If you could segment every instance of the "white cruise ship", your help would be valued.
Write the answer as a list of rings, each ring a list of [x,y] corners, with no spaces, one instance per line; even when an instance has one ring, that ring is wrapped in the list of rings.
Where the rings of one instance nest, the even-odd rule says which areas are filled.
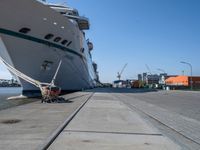
[[[89,30],[89,22],[87,18],[79,16],[78,11],[75,9],[61,5],[49,4],[45,2],[34,0],[0,0],[0,56],[8,63],[20,71],[34,79],[49,83],[52,79],[57,68],[59,61],[62,60],[62,64],[56,79],[55,83],[65,91],[78,90],[89,88],[93,88],[96,84],[97,76],[96,71],[96,64],[92,62],[91,50],[93,49],[93,44],[86,39],[84,30]],[[23,93],[40,91],[36,87],[21,79],[19,79],[23,87]]]

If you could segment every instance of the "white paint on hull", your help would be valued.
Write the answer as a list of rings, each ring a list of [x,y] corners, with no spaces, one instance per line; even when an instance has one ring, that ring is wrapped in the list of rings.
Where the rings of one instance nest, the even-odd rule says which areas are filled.
[[[26,27],[30,28],[32,30],[26,35],[39,39],[44,40],[44,36],[50,33],[67,40],[73,42],[68,48],[74,51],[82,56],[82,57],[62,50],[57,48],[40,43],[27,39],[21,38],[14,35],[9,35],[4,33],[0,33],[1,38],[0,43],[5,48],[0,47],[0,55],[12,65],[17,69],[31,77],[42,82],[50,82],[52,79],[59,62],[61,58],[63,62],[57,77],[56,82],[57,85],[62,87],[63,90],[78,90],[84,88],[89,88],[94,86],[94,82],[95,74],[92,65],[92,61],[88,54],[89,52],[83,33],[79,29],[77,25],[72,23],[72,22],[58,13],[46,6],[34,0],[22,0],[18,1],[6,0],[0,0],[0,28],[5,29],[11,31],[18,32],[21,28]],[[22,80],[20,80],[23,86],[23,90],[37,90],[37,88],[26,82]],[[41,67],[44,61],[49,61],[53,62],[50,70],[42,70]],[[83,47],[85,50],[83,54],[79,50]],[[62,45],[60,43],[56,43],[51,40],[48,40],[53,43]],[[61,26],[65,26],[64,30]],[[44,20],[45,17],[48,20]],[[53,24],[56,22],[57,25]]]

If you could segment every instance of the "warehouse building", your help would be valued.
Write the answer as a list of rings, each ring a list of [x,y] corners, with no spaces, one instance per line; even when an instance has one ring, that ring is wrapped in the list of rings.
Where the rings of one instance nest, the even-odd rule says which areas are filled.
[[[200,77],[198,76],[191,76],[193,77],[189,76],[177,76],[175,77],[170,77],[165,80],[165,84],[172,87],[187,88],[191,86],[191,79],[192,81],[193,88],[198,88],[199,90],[200,86]]]

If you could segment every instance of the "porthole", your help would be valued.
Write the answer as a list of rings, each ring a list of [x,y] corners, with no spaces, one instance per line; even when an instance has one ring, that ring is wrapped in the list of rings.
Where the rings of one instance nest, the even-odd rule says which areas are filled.
[[[47,34],[44,38],[48,40],[54,37],[54,35],[52,34]]]
[[[61,43],[62,45],[66,45],[68,41],[67,40],[63,40]]]
[[[83,54],[85,49],[83,48],[82,48],[81,48],[80,52],[81,51]]]
[[[31,29],[24,27],[26,28],[22,28],[18,31],[25,34],[31,31]]]
[[[70,41],[67,45],[67,46],[71,45],[72,41]]]
[[[61,37],[56,37],[54,40],[54,42],[59,42],[61,39]]]

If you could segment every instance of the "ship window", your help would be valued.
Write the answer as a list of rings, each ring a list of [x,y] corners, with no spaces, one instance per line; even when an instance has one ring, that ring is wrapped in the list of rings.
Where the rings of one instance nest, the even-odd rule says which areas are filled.
[[[45,37],[45,39],[49,40],[49,39],[53,38],[54,35],[52,34],[47,34]]]
[[[60,12],[60,14],[66,14],[66,12]]]
[[[83,48],[82,48],[81,48],[80,52],[81,51],[83,54],[85,49]]]
[[[72,11],[73,15],[78,16],[78,12],[76,11]]]
[[[68,12],[68,15],[73,15],[72,12]]]
[[[61,37],[56,37],[54,40],[54,42],[59,42],[61,39]]]
[[[67,46],[71,45],[72,41],[70,41],[67,45]]]
[[[22,28],[18,31],[25,34],[31,31],[31,29],[27,28]]]
[[[68,41],[66,40],[64,40],[60,43],[63,45],[67,44]]]

